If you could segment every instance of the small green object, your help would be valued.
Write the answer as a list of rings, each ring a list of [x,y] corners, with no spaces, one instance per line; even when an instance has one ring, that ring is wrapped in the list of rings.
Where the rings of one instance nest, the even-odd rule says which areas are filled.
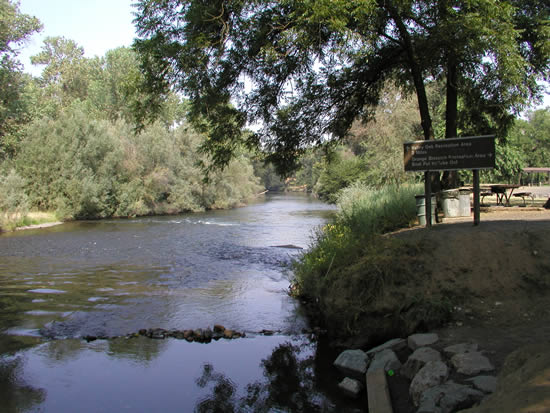
[[[390,370],[387,372],[390,377],[394,375],[394,371],[392,370]]]

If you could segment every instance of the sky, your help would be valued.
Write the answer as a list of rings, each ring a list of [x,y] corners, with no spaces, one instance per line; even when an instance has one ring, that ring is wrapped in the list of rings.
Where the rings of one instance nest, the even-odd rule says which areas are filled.
[[[84,47],[85,57],[104,56],[107,51],[122,46],[130,46],[135,36],[135,30],[132,22],[134,9],[131,5],[136,0],[20,0],[20,12],[38,17],[43,25],[43,30],[39,33],[34,35],[19,54],[19,60],[25,65],[25,71],[31,73],[36,76],[40,75],[41,67],[33,67],[30,62],[30,57],[40,52],[43,41],[46,37],[59,36],[74,40],[78,45]]]
[[[34,35],[20,53],[19,58],[25,67],[25,71],[37,76],[41,74],[42,67],[32,66],[30,62],[30,56],[40,53],[44,38],[52,36],[63,36],[74,41],[85,49],[85,57],[104,56],[107,51],[118,47],[131,45],[135,36],[135,28],[132,22],[134,18],[132,4],[136,0],[20,0],[20,8],[21,12],[35,16],[41,21],[44,27],[40,33]],[[550,107],[550,85],[547,85],[547,92],[543,103],[540,107]]]

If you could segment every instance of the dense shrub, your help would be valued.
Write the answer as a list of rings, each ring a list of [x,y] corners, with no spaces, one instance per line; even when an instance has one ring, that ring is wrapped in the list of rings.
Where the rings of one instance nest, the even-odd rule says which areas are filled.
[[[77,103],[54,119],[45,117],[37,120],[30,125],[20,153],[15,162],[18,172],[26,181],[25,188],[32,206],[42,209],[56,210],[59,216],[67,218],[98,218],[112,216],[127,216],[172,213],[235,206],[259,189],[249,161],[244,157],[237,159],[208,183],[203,182],[203,174],[196,162],[202,157],[198,152],[200,136],[183,126],[169,130],[160,124],[153,125],[136,135],[124,120],[113,121],[90,119]]]

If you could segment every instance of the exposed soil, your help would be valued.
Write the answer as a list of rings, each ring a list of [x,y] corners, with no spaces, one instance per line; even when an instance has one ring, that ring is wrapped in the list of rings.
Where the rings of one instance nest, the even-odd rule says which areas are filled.
[[[441,340],[440,346],[465,342],[476,342],[502,374],[499,384],[499,390],[503,395],[497,394],[488,401],[488,407],[479,406],[479,412],[497,411],[502,412],[550,412],[550,210],[530,208],[501,208],[482,213],[480,226],[473,226],[472,219],[450,219],[429,229],[421,228],[401,231],[393,236],[421,244],[421,257],[429,271],[433,288],[455,292],[461,303],[453,308],[453,320],[446,326],[437,330]],[[503,397],[513,389],[525,397],[514,403],[502,403]],[[515,364],[508,360],[503,372],[506,357],[514,351],[525,346],[531,346],[519,353],[523,356],[517,356]],[[524,354],[531,354],[537,358],[536,363]],[[530,386],[521,392],[521,386]],[[532,385],[534,379],[538,384]]]

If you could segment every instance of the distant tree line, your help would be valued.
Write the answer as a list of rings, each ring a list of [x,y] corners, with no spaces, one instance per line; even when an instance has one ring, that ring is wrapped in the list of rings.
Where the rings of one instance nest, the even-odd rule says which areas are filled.
[[[53,210],[62,218],[93,218],[171,213],[237,206],[262,189],[254,173],[251,156],[244,148],[223,171],[213,171],[205,180],[202,167],[210,161],[198,148],[205,137],[185,121],[186,102],[174,93],[166,94],[154,123],[138,124],[135,117],[148,97],[139,89],[143,81],[136,53],[128,47],[111,50],[103,57],[86,58],[82,47],[63,37],[45,38],[41,52],[31,58],[32,63],[43,67],[41,76],[36,79],[24,73],[17,59],[17,50],[31,34],[39,30],[41,26],[37,19],[20,13],[17,2],[0,0],[1,21],[6,30],[0,33],[0,117],[0,186],[6,189],[0,196],[0,207],[4,212],[37,209]]]
[[[476,12],[471,2],[386,2],[383,9],[372,8],[377,2],[295,2],[228,2],[221,0],[205,4],[188,0],[175,15],[169,3],[139,1],[136,23],[142,37],[130,48],[117,48],[100,57],[86,58],[82,47],[66,37],[46,37],[40,52],[30,60],[43,69],[39,78],[24,73],[17,54],[28,38],[43,27],[37,18],[21,13],[17,1],[0,0],[0,210],[18,215],[29,209],[55,210],[61,218],[92,218],[156,214],[233,207],[264,188],[281,191],[291,186],[314,192],[327,201],[335,201],[340,191],[356,182],[377,188],[419,179],[402,171],[402,143],[407,140],[498,132],[497,168],[484,177],[489,180],[514,180],[522,166],[550,166],[549,109],[529,112],[526,119],[517,118],[520,110],[541,93],[536,81],[548,76],[548,9],[539,1],[482,2],[484,7]],[[449,38],[452,23],[465,30],[458,38]],[[172,31],[176,14],[186,22],[180,31]],[[243,94],[245,77],[255,86],[248,95]],[[260,131],[246,130],[246,123],[260,121]],[[468,45],[473,32],[484,40]],[[421,83],[415,75],[417,69],[422,73]],[[431,60],[443,49],[449,52]],[[504,26],[513,32],[500,32]]]

